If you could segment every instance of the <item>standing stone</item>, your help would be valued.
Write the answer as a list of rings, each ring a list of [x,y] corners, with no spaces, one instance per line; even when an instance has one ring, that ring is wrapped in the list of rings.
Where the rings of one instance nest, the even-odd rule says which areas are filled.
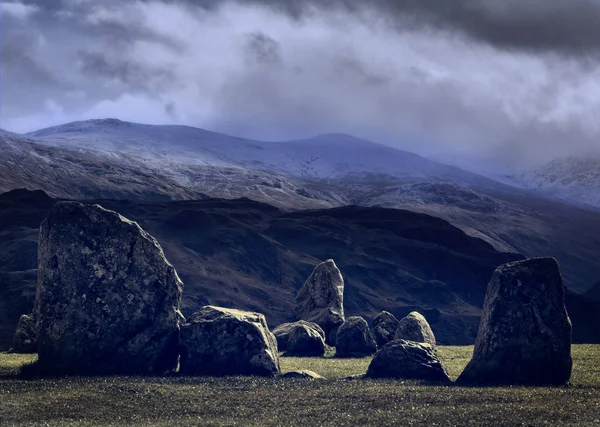
[[[313,328],[304,324],[298,323],[290,330],[285,356],[308,357],[319,357],[324,355],[325,351],[325,342],[323,336]]]
[[[567,383],[571,375],[572,361],[570,352],[571,342],[571,324],[565,308],[564,288],[557,261],[551,258],[539,258],[510,263],[499,267],[494,273],[488,287],[485,299],[483,313],[472,359],[457,381],[464,384],[487,384],[560,385]]]
[[[449,383],[451,381],[444,366],[436,354],[432,346],[428,344],[402,340],[394,340],[387,344],[377,352],[368,368],[366,375],[367,378],[394,378],[398,379],[432,381]]]
[[[344,289],[344,281],[340,271],[337,267],[334,261],[330,259],[318,265],[299,291],[296,300],[296,315],[298,319],[316,323],[325,331],[326,341],[329,345],[334,345],[336,340],[336,333],[338,329],[344,321],[343,297]]]
[[[245,375],[274,376],[280,372],[280,367],[276,337],[269,331],[264,315],[256,313],[210,306],[206,306],[191,316],[181,329],[181,345],[182,349],[180,371],[181,375],[208,375],[212,376],[235,375]]]
[[[399,322],[395,316],[387,311],[383,311],[373,320],[371,325],[374,337],[378,346],[381,347],[394,339],[396,331],[398,327]]]
[[[411,313],[400,321],[397,328],[394,339],[398,340],[399,339],[421,343],[426,343],[432,346],[436,346],[436,340],[432,330],[429,324],[423,315],[415,311]]]
[[[183,284],[172,266],[166,259],[158,242],[136,223],[98,205],[85,205],[74,202],[58,202],[41,225],[38,254],[38,281],[34,315],[36,319],[39,366],[44,372],[72,374],[161,374],[177,369],[179,322],[182,317],[179,308]]]
[[[273,329],[272,333],[276,336],[279,351],[283,351],[287,350],[289,335],[292,329],[297,325],[303,325],[308,327],[314,330],[318,334],[325,340],[325,333],[321,327],[317,324],[313,322],[308,322],[301,320],[296,322],[290,323],[285,323],[280,325]]]
[[[24,354],[35,353],[37,352],[36,345],[35,321],[32,315],[22,315],[19,320],[13,341],[12,347],[10,351],[12,353],[20,353]]]
[[[374,354],[377,350],[377,345],[366,320],[358,316],[350,316],[338,330],[336,342],[336,357],[364,357]]]

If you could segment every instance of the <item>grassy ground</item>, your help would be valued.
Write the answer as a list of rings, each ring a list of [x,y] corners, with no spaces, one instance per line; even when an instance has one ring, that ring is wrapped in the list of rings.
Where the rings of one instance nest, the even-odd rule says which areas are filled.
[[[291,380],[235,377],[231,378],[150,378],[128,377],[73,378],[24,380],[14,377],[20,366],[34,360],[35,356],[11,355],[0,354],[0,425],[46,425],[50,426],[133,425],[165,426],[170,425],[230,425],[249,426],[296,425],[318,426],[323,425],[351,426],[360,425],[600,425],[600,346],[573,346],[574,368],[571,385],[560,388],[467,388],[455,386],[432,386],[410,381],[372,380],[346,380],[345,377],[365,372],[370,359],[320,359],[282,358],[282,370],[310,369],[328,378],[324,381]],[[452,378],[457,377],[470,358],[472,347],[442,347],[438,350]]]

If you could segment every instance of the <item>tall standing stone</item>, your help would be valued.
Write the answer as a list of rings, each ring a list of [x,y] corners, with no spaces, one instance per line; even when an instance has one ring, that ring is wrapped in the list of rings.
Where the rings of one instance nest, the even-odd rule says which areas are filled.
[[[55,205],[41,226],[38,257],[38,281],[34,315],[36,320],[39,367],[47,372],[73,374],[162,374],[176,369],[178,358],[179,321],[182,317],[179,308],[183,285],[173,267],[166,259],[158,242],[136,223],[98,205],[86,205],[74,202],[62,202]]]
[[[499,267],[494,273],[487,289],[482,318],[472,359],[456,382],[464,384],[512,384],[535,385],[561,385],[566,383],[571,376],[572,362],[570,351],[571,345],[571,325],[565,306],[564,288],[557,261],[551,258],[539,258],[510,263]]]
[[[401,339],[403,340],[429,344],[432,346],[436,346],[436,340],[433,332],[429,324],[423,315],[416,311],[411,313],[400,321],[397,328],[394,339],[398,340]]]
[[[316,323],[324,330],[326,337],[326,342],[330,345],[335,345],[337,329],[342,325],[345,319],[343,305],[344,281],[340,271],[337,267],[334,261],[330,259],[318,265],[299,291],[296,300],[296,308],[295,312],[298,319]]]

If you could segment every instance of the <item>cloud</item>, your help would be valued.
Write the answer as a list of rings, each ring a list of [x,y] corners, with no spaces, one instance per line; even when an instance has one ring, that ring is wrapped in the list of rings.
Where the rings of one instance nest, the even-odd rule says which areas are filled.
[[[429,0],[375,0],[371,2],[323,1],[168,1],[96,2],[65,0],[61,3],[36,3],[39,11],[29,18],[36,24],[25,30],[16,24],[2,27],[2,84],[13,89],[2,95],[2,126],[19,132],[72,120],[107,116],[147,123],[177,123],[209,128],[248,137],[277,140],[304,137],[327,132],[345,132],[436,157],[449,162],[472,166],[475,160],[504,167],[543,160],[555,156],[583,152],[597,146],[600,85],[597,78],[599,38],[591,21],[600,3],[590,0],[571,0],[581,8],[565,9],[558,0],[493,2],[485,0],[456,0],[450,10],[445,2]]]
[[[4,1],[0,3],[0,12],[4,17],[8,16],[9,17],[16,18],[21,20],[25,20],[35,13],[39,11],[39,7],[35,5],[24,4],[19,2],[12,2]]]

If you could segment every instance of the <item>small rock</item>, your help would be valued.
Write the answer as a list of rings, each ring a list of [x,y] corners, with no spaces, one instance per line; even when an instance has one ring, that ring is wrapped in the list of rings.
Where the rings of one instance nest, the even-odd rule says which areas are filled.
[[[394,340],[387,344],[377,352],[367,370],[366,377],[371,378],[389,378],[443,382],[447,383],[451,382],[446,370],[431,345],[424,343],[419,343],[402,340]]]
[[[33,315],[22,315],[18,323],[13,341],[13,344],[10,353],[17,353],[28,354],[37,352],[36,343],[35,321]]]
[[[336,342],[336,357],[364,357],[374,354],[377,350],[377,345],[366,320],[359,316],[353,316],[346,319],[346,320],[338,330]]]
[[[210,306],[206,306],[191,316],[181,329],[181,344],[182,348],[180,370],[181,375],[207,375],[211,376],[234,375],[246,375],[273,376],[280,372],[280,367],[276,337],[269,331],[264,315],[256,313]]]
[[[571,348],[571,324],[565,306],[564,286],[557,262],[551,258],[537,258],[506,264],[496,269],[488,285],[481,322],[472,359],[457,381],[462,384],[503,385],[562,385],[569,381],[572,369]]]
[[[290,332],[285,356],[306,357],[319,357],[324,355],[325,351],[325,342],[323,336],[314,329],[309,326],[299,323],[292,328]]]
[[[400,321],[397,328],[394,339],[398,340],[399,339],[410,341],[430,344],[432,346],[436,346],[436,340],[429,324],[423,315],[415,311],[411,313]]]
[[[299,371],[291,371],[281,375],[280,378],[303,379],[327,379],[312,371],[308,370],[301,370]]]
[[[317,333],[325,340],[325,333],[321,327],[317,324],[313,322],[308,322],[301,320],[291,323],[285,323],[280,325],[273,329],[273,333],[277,339],[278,347],[279,351],[286,351],[288,343],[289,335],[293,327],[299,324],[301,324],[313,329]]]
[[[395,316],[387,311],[382,311],[378,316],[374,318],[371,325],[374,337],[378,346],[383,346],[394,339],[398,326],[399,322]]]
[[[316,323],[324,330],[326,337],[326,342],[330,345],[334,345],[336,340],[336,331],[345,320],[343,305],[344,282],[340,271],[336,266],[334,261],[330,259],[318,265],[299,291],[296,300],[296,307],[295,312],[298,319]]]

